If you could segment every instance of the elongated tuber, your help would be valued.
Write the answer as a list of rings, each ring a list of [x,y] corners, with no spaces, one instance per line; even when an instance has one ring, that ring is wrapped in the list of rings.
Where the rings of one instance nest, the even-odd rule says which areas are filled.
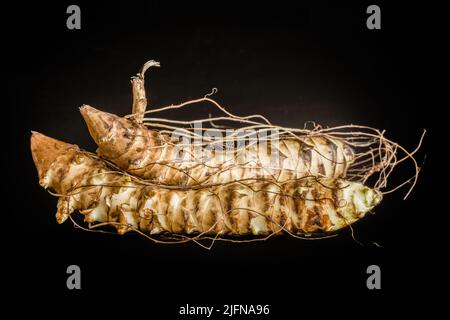
[[[215,149],[201,148],[201,157],[196,156],[197,149],[194,143],[172,142],[170,136],[150,129],[132,119],[123,118],[85,105],[80,110],[87,124],[90,133],[98,146],[98,154],[112,162],[122,169],[140,178],[158,181],[163,184],[188,186],[225,183],[242,179],[269,178],[280,182],[312,175],[322,178],[343,178],[354,157],[352,149],[343,141],[323,136],[311,136],[300,139],[289,138],[275,139],[270,139],[247,146],[241,150],[230,152]],[[278,155],[279,160],[274,162],[270,155]],[[239,158],[243,155],[244,159]]]
[[[361,218],[381,201],[380,193],[359,183],[345,181],[341,179],[321,178],[306,176],[300,179],[280,183],[273,181],[252,181],[247,184],[240,182],[230,182],[221,186],[195,189],[178,187],[170,188],[148,184],[134,177],[112,169],[103,161],[81,150],[76,146],[33,132],[31,138],[31,148],[34,162],[38,172],[41,185],[56,192],[59,197],[56,219],[61,224],[77,209],[84,216],[84,220],[89,223],[107,223],[116,227],[121,234],[131,230],[139,230],[147,234],[171,233],[175,234],[260,235],[275,233],[307,234],[329,232],[347,226]]]

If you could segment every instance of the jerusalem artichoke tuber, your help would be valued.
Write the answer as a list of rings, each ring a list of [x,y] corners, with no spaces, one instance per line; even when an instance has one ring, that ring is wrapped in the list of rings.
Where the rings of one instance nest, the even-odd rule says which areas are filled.
[[[349,225],[361,218],[381,201],[380,193],[361,184],[336,178],[320,178],[308,176],[292,181],[279,182],[271,181],[230,182],[220,186],[204,188],[163,187],[146,183],[122,172],[113,170],[102,160],[82,151],[76,146],[33,132],[31,139],[31,148],[41,185],[55,191],[59,197],[56,219],[61,224],[77,209],[84,216],[84,220],[89,223],[107,223],[115,226],[120,234],[134,229],[149,234],[171,233],[176,234],[213,234],[223,236],[234,236],[250,234],[259,235],[285,232],[296,235],[330,232]]]
[[[203,184],[218,184],[243,179],[269,177],[274,180],[280,182],[312,175],[322,178],[343,178],[354,157],[352,149],[343,141],[323,136],[306,136],[301,139],[290,138],[272,139],[255,143],[247,146],[241,150],[230,152],[215,149],[201,148],[201,157],[196,156],[196,145],[190,142],[186,144],[173,142],[170,136],[150,129],[132,119],[121,118],[113,114],[107,113],[85,105],[80,110],[86,122],[91,135],[99,147],[98,154],[111,161],[123,170],[141,178],[160,182],[161,184],[191,186]],[[278,155],[277,160],[273,161],[274,154]],[[244,160],[240,159],[243,154]]]

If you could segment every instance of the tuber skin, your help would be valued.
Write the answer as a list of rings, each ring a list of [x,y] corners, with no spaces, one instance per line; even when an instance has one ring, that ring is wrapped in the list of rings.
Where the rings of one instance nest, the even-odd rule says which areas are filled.
[[[120,235],[135,229],[150,235],[159,234],[200,234],[225,236],[256,235],[264,235],[276,233],[287,233],[298,235],[332,232],[349,225],[363,217],[381,201],[381,193],[359,183],[351,182],[336,178],[319,178],[307,176],[297,180],[280,183],[268,180],[264,181],[232,182],[219,186],[207,188],[171,188],[155,185],[149,185],[134,177],[112,169],[103,161],[81,150],[76,146],[33,132],[31,138],[31,148],[33,159],[37,169],[41,186],[57,193],[59,197],[56,216],[58,223],[63,223],[75,211],[79,211],[87,223],[108,223],[115,227]]]
[[[306,137],[301,140],[293,138],[283,138],[276,142],[259,142],[251,146],[247,146],[242,154],[246,155],[248,160],[243,162],[238,159],[238,152],[230,153],[202,148],[203,157],[201,161],[192,156],[196,152],[194,144],[180,146],[178,141],[171,143],[169,136],[148,128],[132,118],[124,118],[84,105],[79,109],[92,137],[98,146],[97,155],[109,160],[123,170],[137,177],[166,185],[181,186],[214,185],[245,179],[269,178],[275,181],[282,182],[311,175],[321,178],[345,178],[347,170],[354,160],[354,151],[342,140],[321,136],[314,136]],[[275,165],[266,151],[277,148],[280,160]],[[180,150],[183,155],[189,159],[179,158]]]

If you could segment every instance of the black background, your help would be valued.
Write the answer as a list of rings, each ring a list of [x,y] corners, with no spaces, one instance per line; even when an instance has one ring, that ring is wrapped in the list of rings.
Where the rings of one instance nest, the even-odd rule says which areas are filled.
[[[427,5],[379,3],[382,13],[382,30],[367,30],[366,23],[368,2],[350,3],[285,4],[278,2],[232,3],[148,2],[96,3],[79,2],[82,14],[82,30],[67,30],[66,25],[66,7],[72,3],[17,5],[3,12],[7,78],[4,124],[12,143],[6,152],[8,181],[4,226],[7,236],[5,243],[9,272],[5,274],[9,296],[49,305],[71,306],[71,310],[142,312],[148,316],[160,314],[169,319],[176,318],[179,307],[187,303],[198,305],[247,304],[271,304],[271,317],[317,315],[336,312],[351,317],[356,307],[363,306],[367,313],[386,313],[388,306],[404,313],[419,308],[444,281],[443,264],[438,257],[436,233],[445,233],[443,215],[445,209],[438,205],[440,164],[432,149],[438,145],[438,123],[448,103],[442,99],[447,82],[448,32],[442,7]],[[95,148],[77,108],[85,103],[123,116],[131,111],[130,79],[147,59],[161,60],[162,68],[149,70],[146,85],[150,94],[149,109],[204,96],[214,87],[220,89],[214,98],[235,114],[261,113],[280,125],[300,127],[309,119],[326,126],[352,123],[368,125],[387,130],[387,135],[410,150],[415,147],[424,127],[429,131],[417,157],[420,162],[427,157],[418,184],[409,199],[402,201],[406,189],[387,196],[375,213],[354,225],[355,236],[362,244],[353,241],[349,230],[343,230],[338,238],[318,241],[304,241],[283,237],[256,244],[216,243],[210,252],[194,244],[157,245],[134,234],[115,236],[84,232],[73,228],[69,221],[60,226],[55,222],[56,200],[40,187],[29,150],[30,130],[35,130],[94,152]],[[82,272],[82,291],[69,291],[66,287],[66,267],[72,264],[80,265]],[[382,290],[372,292],[366,288],[366,267],[372,264],[380,265],[382,272]],[[170,117],[188,118],[203,117],[213,109],[205,105],[180,114],[166,113]],[[413,174],[409,163],[393,179],[393,184]]]

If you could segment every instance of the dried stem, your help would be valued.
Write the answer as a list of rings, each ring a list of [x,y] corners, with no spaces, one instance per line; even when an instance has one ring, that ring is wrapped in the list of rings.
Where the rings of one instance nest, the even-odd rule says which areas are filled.
[[[138,123],[142,123],[144,114],[146,110],[147,105],[147,101],[145,87],[145,72],[151,67],[159,67],[161,63],[151,60],[145,63],[138,74],[131,79],[132,89],[133,102],[132,107],[132,113],[134,118]]]

